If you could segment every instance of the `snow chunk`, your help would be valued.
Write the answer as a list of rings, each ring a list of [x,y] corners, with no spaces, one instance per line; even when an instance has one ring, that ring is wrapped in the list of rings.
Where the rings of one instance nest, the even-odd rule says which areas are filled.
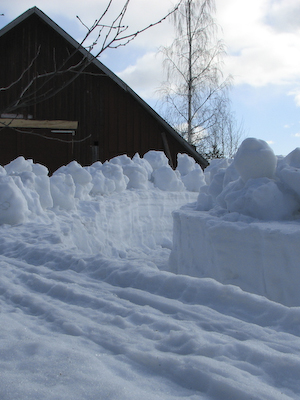
[[[7,176],[9,177],[0,177],[0,224],[8,224],[12,225],[19,224],[25,222],[29,214],[27,202],[22,192],[16,183],[18,179],[20,184],[20,178],[12,179],[14,178]]]
[[[146,169],[141,165],[136,163],[130,163],[132,164],[123,165],[123,170],[124,174],[128,177],[129,180],[127,186],[128,189],[132,188],[135,189],[147,189],[148,185],[148,173]]]
[[[210,184],[214,176],[221,168],[226,169],[228,168],[231,163],[232,160],[224,159],[214,159],[210,161],[210,165],[206,168],[205,169],[204,173],[206,182],[208,186]]]
[[[73,178],[70,174],[56,173],[50,177],[50,188],[53,201],[53,206],[58,207],[64,210],[71,211],[69,210],[75,209],[75,186]]]
[[[186,190],[194,192],[199,192],[200,188],[205,185],[205,179],[204,174],[201,168],[198,164],[196,164],[195,169],[190,171],[187,175],[181,177],[183,183],[184,183]]]
[[[177,160],[178,164],[176,170],[176,171],[180,173],[182,182],[184,183],[186,190],[195,192],[199,192],[201,186],[205,185],[205,177],[203,172],[200,166],[196,163],[194,159],[186,154],[177,154]]]
[[[148,181],[149,179],[150,181],[153,170],[153,169],[149,162],[144,158],[140,158],[140,156],[137,152],[132,159],[132,161],[136,164],[140,165],[147,171],[148,177]]]
[[[244,184],[243,180],[238,180],[228,185],[222,193],[217,199],[217,203],[218,203],[230,212],[235,212],[262,220],[280,220],[289,219],[293,213],[297,210],[298,205],[294,198],[288,193],[282,192],[273,180],[266,178],[259,178],[257,179],[250,179]]]
[[[22,156],[19,156],[19,157],[12,161],[4,167],[8,175],[15,174],[16,174],[27,171],[31,172],[32,171],[32,167],[33,161],[31,160],[24,160],[26,159]]]
[[[148,161],[151,166],[153,170],[155,170],[161,167],[169,165],[168,164],[168,159],[163,151],[158,151],[150,150],[145,154],[143,158],[147,161]]]
[[[277,173],[284,185],[294,193],[298,200],[300,200],[300,148],[296,148],[295,150],[290,153],[282,160],[278,164]]]
[[[180,152],[177,156],[177,167],[176,169],[180,172],[181,176],[185,176],[186,175],[190,172],[195,169],[195,166],[196,164],[194,159],[186,154],[180,154]]]
[[[101,170],[104,176],[109,179],[113,180],[115,185],[115,191],[119,193],[125,190],[129,181],[128,177],[124,175],[122,167],[118,164],[111,163],[106,161],[102,166]]]
[[[36,177],[34,173],[29,171],[25,171],[16,175],[11,175],[17,186],[18,186],[27,202],[28,209],[32,212],[33,215],[43,215],[43,208],[41,205],[40,197],[37,191],[36,182]]]
[[[108,178],[104,176],[101,170],[97,170],[93,173],[92,178],[92,182],[93,186],[90,193],[92,195],[108,195],[114,192],[116,187],[115,182],[111,179]]]
[[[49,173],[49,171],[47,167],[38,163],[33,163],[32,166],[32,172],[37,176],[47,176]]]
[[[80,164],[75,161],[71,161],[67,166],[63,166],[58,169],[53,175],[62,173],[68,175],[68,174],[72,176],[75,187],[75,197],[83,200],[87,199],[87,197],[93,186],[91,182],[92,180],[91,174],[89,173],[87,169],[83,168]]]
[[[115,164],[117,164],[123,166],[127,165],[132,163],[132,160],[126,155],[119,155],[121,156],[117,156],[109,160],[111,161],[108,162]]]
[[[300,148],[298,147],[288,154],[282,161],[282,163],[289,165],[290,167],[299,168],[300,168]]]
[[[183,182],[181,181],[179,173],[175,171],[169,166],[166,165],[154,170],[153,174],[154,185],[158,188],[165,191],[183,191],[185,188]]]
[[[53,207],[53,200],[51,195],[50,184],[50,179],[48,176],[44,175],[36,175],[34,181],[35,189],[39,196],[41,206],[44,210]]]

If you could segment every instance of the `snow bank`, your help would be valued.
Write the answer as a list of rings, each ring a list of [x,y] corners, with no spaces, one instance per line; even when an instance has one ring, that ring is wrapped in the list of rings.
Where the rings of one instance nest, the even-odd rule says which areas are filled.
[[[153,172],[167,166],[162,154],[150,153],[148,162],[145,158],[121,156],[103,164],[99,162],[84,168],[74,162],[62,168],[49,179],[46,168],[23,159],[18,159],[8,166],[0,169],[2,216],[8,224],[24,218],[24,223],[0,226],[0,317],[1,335],[0,358],[0,399],[95,400],[165,400],[194,399],[284,400],[299,399],[300,343],[300,307],[290,308],[230,285],[224,285],[211,278],[203,279],[166,272],[171,245],[172,223],[171,210],[185,203],[194,203],[175,213],[176,246],[183,246],[182,259],[176,267],[192,275],[201,258],[208,264],[203,267],[203,277],[213,271],[217,279],[232,280],[250,290],[256,285],[262,291],[284,288],[283,293],[274,293],[279,297],[287,293],[288,280],[295,279],[294,291],[298,280],[293,265],[298,244],[298,225],[295,214],[285,221],[265,221],[221,207],[216,199],[224,189],[240,177],[233,163],[227,160],[211,163],[204,176],[186,156],[181,157],[174,180],[176,187],[186,180],[200,187],[200,194],[186,190],[166,191],[155,187]],[[252,179],[271,179],[282,193],[287,192],[297,202],[298,151],[278,163],[274,177],[260,176],[243,181],[245,186]],[[286,263],[274,272],[273,265],[284,257]],[[208,211],[199,211],[201,195]],[[284,247],[274,245],[280,238]],[[190,178],[191,174],[197,177],[194,182]]]
[[[134,251],[148,252],[160,245],[166,252],[170,252],[173,224],[171,212],[185,204],[197,199],[198,193],[186,190],[181,177],[186,177],[170,167],[167,159],[163,152],[150,151],[142,158],[137,154],[131,159],[124,154],[104,163],[98,162],[88,167],[83,167],[74,161],[60,168],[49,178],[47,168],[20,157],[0,170],[0,224],[14,225],[37,222],[46,225],[53,233],[53,241],[61,247],[88,254],[100,253],[105,256],[127,258]],[[189,156],[181,155],[190,165],[188,173],[195,172],[204,179],[204,175]]]
[[[291,306],[300,305],[300,293],[299,289],[300,275],[299,261],[300,257],[300,222],[299,218],[300,202],[300,149],[296,149],[286,157],[278,159],[264,141],[248,137],[241,145],[234,160],[217,160],[205,171],[206,185],[201,187],[197,202],[174,212],[173,248],[169,261],[170,271],[200,277],[211,277],[222,283],[237,285],[245,290],[265,296],[272,300]]]
[[[26,160],[21,156],[0,169],[0,224],[14,225],[26,222],[38,217],[48,219],[47,210],[57,212],[63,210],[68,212],[76,210],[80,201],[99,200],[99,197],[122,193],[128,190],[142,190],[159,189],[165,192],[181,192],[188,191],[197,192],[204,181],[204,173],[192,158],[186,155],[180,155],[179,166],[180,170],[174,171],[168,164],[168,160],[164,153],[159,151],[150,151],[142,158],[137,154],[131,159],[124,154],[104,163],[98,162],[88,167],[83,167],[74,161],[58,169],[50,178],[47,168],[39,164],[34,164],[32,160]]]

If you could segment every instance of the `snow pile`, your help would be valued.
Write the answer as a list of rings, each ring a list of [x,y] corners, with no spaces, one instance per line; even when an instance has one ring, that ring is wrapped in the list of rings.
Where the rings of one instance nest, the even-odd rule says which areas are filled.
[[[47,168],[39,164],[34,164],[32,160],[25,160],[22,155],[0,170],[0,224],[8,224],[12,225],[26,222],[38,216],[46,216],[45,209],[59,209],[67,211],[75,210],[79,200],[89,201],[100,196],[106,196],[119,193],[129,189],[147,190],[157,188],[165,192],[199,191],[200,186],[204,184],[204,176],[203,172],[193,159],[185,154],[179,154],[178,170],[174,171],[168,164],[168,160],[164,153],[159,151],[150,151],[142,158],[137,154],[131,159],[124,154],[104,163],[98,162],[88,167],[83,167],[75,161],[58,169],[50,178]]]
[[[212,167],[208,167],[206,174],[208,182],[206,186],[201,188],[197,206],[198,211],[208,211],[212,214],[222,216],[234,213],[234,218],[241,219],[241,215],[261,220],[291,220],[297,218],[300,207],[300,192],[298,188],[300,181],[300,159],[299,148],[279,161],[266,142],[252,138],[248,138],[240,146],[233,162],[223,160]]]
[[[148,251],[158,245],[169,251],[172,245],[171,239],[173,223],[171,215],[172,211],[191,201],[195,201],[198,194],[186,190],[182,182],[180,173],[172,170],[163,152],[150,151],[141,159],[137,153],[132,159],[125,155],[120,156],[104,163],[98,162],[88,167],[83,167],[74,161],[60,168],[49,178],[47,168],[20,157],[0,170],[0,224],[14,225],[37,222],[51,226],[56,238],[55,242],[66,248],[72,248],[89,254],[100,253],[108,257],[115,256],[126,258],[136,247]],[[181,158],[190,163],[190,171],[198,171],[196,163],[185,155]],[[68,226],[61,227],[61,220],[72,216],[72,227]],[[204,180],[204,175],[201,169],[200,173]]]
[[[0,170],[2,217],[6,222],[0,225],[0,327],[0,399],[93,400],[160,400],[198,399],[281,400],[298,399],[300,395],[299,373],[300,369],[300,307],[291,308],[245,291],[233,285],[224,285],[214,280],[174,274],[168,271],[168,261],[172,246],[172,211],[187,203],[195,203],[183,211],[181,242],[177,236],[175,246],[183,243],[182,263],[188,274],[187,261],[197,264],[199,260],[213,258],[220,264],[220,274],[230,276],[230,267],[223,269],[229,247],[237,274],[248,270],[249,287],[262,284],[254,275],[263,268],[268,280],[281,278],[283,287],[294,278],[289,259],[299,244],[292,239],[298,228],[297,221],[260,221],[248,215],[222,210],[215,198],[240,175],[229,160],[212,163],[205,176],[186,155],[180,156],[177,171],[169,172],[164,155],[151,152],[142,158],[121,156],[103,164],[99,163],[83,168],[75,162],[63,167],[50,178],[44,167],[20,158]],[[274,178],[264,177],[279,182],[278,173],[285,177],[286,189],[295,200],[297,157],[296,153],[278,167]],[[182,183],[200,189],[210,211],[196,211],[198,193],[182,189]],[[285,256],[287,261],[285,272],[273,274],[272,265]],[[259,234],[261,241],[259,265],[249,265],[256,253]],[[171,183],[172,192],[154,186],[165,181],[156,171],[160,169],[166,180],[164,188]],[[273,242],[285,239],[284,246],[274,251]],[[210,248],[218,242],[220,251],[214,254]],[[203,229],[202,217],[206,215],[208,225]],[[246,241],[250,249],[243,253],[242,249]],[[284,235],[281,228],[292,229]],[[264,234],[265,227],[269,227],[269,235]],[[196,246],[203,250],[197,255]],[[232,214],[236,222],[229,222]]]
[[[300,149],[295,150],[284,158],[278,159],[266,142],[249,137],[241,145],[233,161],[227,160],[216,161],[205,171],[207,185],[201,187],[197,202],[189,205],[174,213],[174,245],[170,260],[170,271],[201,277],[211,277],[223,283],[235,284],[248,291],[263,295],[273,300],[289,305],[300,305],[300,292],[298,287],[300,280],[300,270],[299,266],[300,248],[297,244],[300,240],[299,212],[300,208]]]

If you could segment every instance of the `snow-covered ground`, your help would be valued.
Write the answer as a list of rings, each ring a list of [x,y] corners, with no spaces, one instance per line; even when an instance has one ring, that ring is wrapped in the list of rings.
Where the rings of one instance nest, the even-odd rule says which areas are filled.
[[[244,161],[222,161],[212,164],[204,175],[191,159],[180,154],[177,172],[170,170],[163,153],[149,152],[143,158],[120,156],[106,163],[83,168],[75,162],[63,167],[49,178],[45,168],[20,157],[0,171],[0,327],[0,400],[30,399],[63,400],[136,399],[271,400],[300,399],[300,307],[288,307],[233,285],[226,285],[216,276],[200,273],[201,277],[188,276],[190,260],[194,260],[199,237],[190,235],[190,247],[180,244],[179,237],[188,234],[200,214],[217,219],[222,227],[227,222],[246,225],[259,224],[277,223],[278,227],[272,234],[276,236],[286,224],[297,225],[297,181],[299,168],[297,152],[278,162],[270,155],[269,162],[255,160],[263,176],[255,176],[253,167],[247,166],[250,176],[245,176],[246,154],[257,143],[255,154],[268,150],[264,143],[253,141],[240,149]],[[232,253],[239,255],[241,273],[250,265],[242,256],[242,241],[229,241],[228,230],[223,229],[223,237]],[[175,226],[173,247],[172,211],[182,207],[186,226]],[[278,191],[288,198],[276,206],[265,205],[264,201],[275,195],[280,198]],[[289,265],[283,265],[282,276],[285,282]],[[215,259],[222,263],[222,250]],[[268,247],[262,246],[256,251],[265,251]],[[214,239],[222,239],[220,231]],[[282,245],[282,253],[287,243],[287,239]],[[206,247],[214,245],[207,240]],[[196,260],[198,269],[203,265]]]

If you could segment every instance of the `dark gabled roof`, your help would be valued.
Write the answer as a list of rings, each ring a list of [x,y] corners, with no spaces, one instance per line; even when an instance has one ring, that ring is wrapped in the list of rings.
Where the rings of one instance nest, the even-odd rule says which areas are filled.
[[[161,124],[167,132],[177,140],[194,158],[203,168],[209,165],[208,161],[197,152],[193,146],[192,146],[175,130],[154,110],[124,82],[101,62],[97,58],[93,58],[92,63],[108,76],[125,91],[137,100],[139,104]],[[0,30],[0,37],[2,36],[33,14],[37,15],[39,17],[47,24],[51,27],[60,35],[73,46],[78,49],[85,57],[90,56],[90,53],[83,47],[65,31],[37,7],[34,7],[29,9]]]

